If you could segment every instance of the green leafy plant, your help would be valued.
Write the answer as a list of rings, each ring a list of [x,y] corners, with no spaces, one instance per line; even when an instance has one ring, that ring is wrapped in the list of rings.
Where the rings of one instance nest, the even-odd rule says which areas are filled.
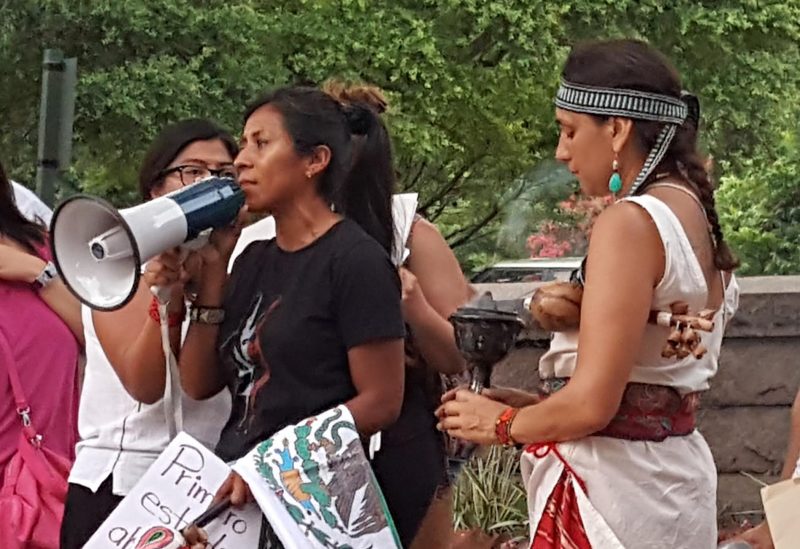
[[[476,457],[464,466],[454,488],[454,525],[457,530],[468,530],[477,528],[491,535],[506,535],[514,539],[525,539],[528,535],[527,497],[521,482],[518,451],[493,445],[485,454]]]

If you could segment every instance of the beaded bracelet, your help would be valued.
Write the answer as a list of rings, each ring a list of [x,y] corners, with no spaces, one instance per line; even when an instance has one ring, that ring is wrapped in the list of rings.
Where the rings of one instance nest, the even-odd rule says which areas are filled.
[[[495,432],[496,437],[499,443],[505,446],[514,446],[516,443],[511,435],[511,426],[519,410],[518,408],[510,407],[503,411],[496,421]]]
[[[168,313],[168,327],[175,327],[181,325],[185,317],[186,311],[184,307],[179,313]],[[160,323],[159,303],[158,299],[154,296],[151,301],[149,309],[149,315],[156,323]]]

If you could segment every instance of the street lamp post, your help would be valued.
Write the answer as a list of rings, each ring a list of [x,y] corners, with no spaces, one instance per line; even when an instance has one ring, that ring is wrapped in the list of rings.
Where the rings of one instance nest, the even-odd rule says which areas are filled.
[[[70,165],[75,101],[75,90],[77,79],[77,60],[73,58],[65,59],[62,51],[55,49],[48,49],[44,51],[37,162],[36,190],[41,199],[51,207],[54,203],[56,192],[62,174]]]

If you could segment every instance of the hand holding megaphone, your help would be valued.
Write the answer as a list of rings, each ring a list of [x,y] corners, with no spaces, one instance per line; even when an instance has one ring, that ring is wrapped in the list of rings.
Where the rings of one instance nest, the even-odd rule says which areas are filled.
[[[201,239],[195,240],[192,244],[174,248],[163,252],[147,262],[142,275],[143,281],[157,297],[161,296],[168,302],[169,294],[158,290],[171,288],[177,285],[184,285],[190,282],[198,282],[204,271],[211,269],[226,270],[228,262],[246,220],[247,206],[242,206],[236,219],[231,225],[217,228]]]
[[[189,273],[183,266],[184,260],[188,258],[188,252],[180,248],[176,247],[161,253],[149,261],[146,265],[142,274],[142,279],[147,286],[151,288],[168,288],[180,283],[186,284],[192,276]]]
[[[246,223],[249,208],[245,205],[240,209],[236,218],[230,225],[215,228],[210,234],[207,243],[199,248],[198,252],[202,260],[204,265],[217,267],[227,272],[227,265],[241,233]]]

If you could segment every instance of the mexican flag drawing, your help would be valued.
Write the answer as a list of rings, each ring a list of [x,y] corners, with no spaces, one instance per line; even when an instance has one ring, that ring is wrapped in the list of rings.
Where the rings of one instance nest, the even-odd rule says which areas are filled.
[[[342,405],[283,429],[261,443],[232,467],[245,480],[275,533],[286,549],[317,548],[323,549],[336,548],[366,549],[371,548],[401,548],[400,542],[382,494],[366,456],[349,410]]]

